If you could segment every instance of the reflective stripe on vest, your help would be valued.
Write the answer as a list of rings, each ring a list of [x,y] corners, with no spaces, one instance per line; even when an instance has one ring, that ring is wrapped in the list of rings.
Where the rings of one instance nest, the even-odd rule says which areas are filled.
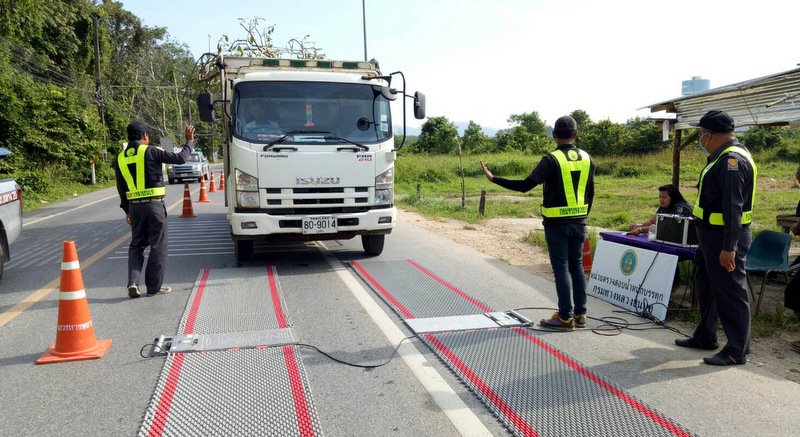
[[[730,146],[722,151],[715,160],[707,165],[701,173],[698,194],[698,200],[697,204],[693,209],[692,214],[699,219],[704,220],[704,210],[699,204],[701,199],[700,194],[702,193],[704,178],[706,174],[717,162],[723,156],[730,152],[734,152],[746,158],[753,170],[753,181],[751,202],[750,209],[742,212],[741,224],[749,224],[752,220],[752,210],[755,202],[756,184],[757,168],[753,159],[749,152],[744,148],[737,146]],[[711,212],[708,217],[708,223],[712,225],[724,226],[723,214],[719,212]]]
[[[591,164],[589,154],[582,150],[578,149],[569,151],[580,155],[581,159],[577,160],[577,154],[573,160],[568,159],[564,152],[560,150],[556,150],[550,153],[556,160],[560,169],[565,197],[567,204],[563,206],[546,207],[542,204],[541,211],[543,217],[552,218],[586,216],[589,208],[584,199]],[[574,189],[572,175],[572,171],[580,171],[579,181],[577,190]]]
[[[126,149],[118,155],[118,166],[128,188],[126,195],[127,200],[139,199],[153,197],[164,197],[166,192],[166,187],[161,187],[145,188],[145,153],[148,146],[143,144],[135,149],[131,147]],[[135,183],[129,168],[129,164],[134,164],[136,171],[136,178]]]

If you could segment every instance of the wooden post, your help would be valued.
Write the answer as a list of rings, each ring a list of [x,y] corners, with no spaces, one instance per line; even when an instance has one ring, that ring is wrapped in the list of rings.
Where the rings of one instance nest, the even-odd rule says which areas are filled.
[[[479,205],[479,214],[482,218],[484,215],[485,209],[486,191],[482,189],[481,193]]]
[[[673,151],[673,162],[672,183],[676,188],[680,187],[679,183],[680,179],[680,158],[681,146],[682,130],[676,129],[675,133]]]

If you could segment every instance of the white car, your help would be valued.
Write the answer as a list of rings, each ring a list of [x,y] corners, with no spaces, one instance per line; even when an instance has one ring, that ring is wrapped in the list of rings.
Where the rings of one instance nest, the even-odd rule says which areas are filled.
[[[10,245],[17,239],[21,232],[22,226],[22,189],[12,178],[0,178],[0,279],[2,279],[5,262],[10,260]],[[0,148],[0,158],[6,157],[10,152],[4,148]]]
[[[167,166],[167,175],[169,184],[173,184],[177,182],[183,182],[184,180],[191,179],[199,181],[203,178],[209,180],[209,166],[206,158],[201,151],[195,150],[186,161],[184,164],[173,164]]]

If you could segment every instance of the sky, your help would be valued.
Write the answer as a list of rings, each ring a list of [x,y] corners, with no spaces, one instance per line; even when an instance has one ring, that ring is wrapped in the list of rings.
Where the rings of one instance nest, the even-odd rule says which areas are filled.
[[[427,95],[427,116],[444,116],[452,122],[474,121],[485,128],[507,129],[509,115],[535,111],[551,126],[558,117],[579,108],[588,112],[592,119],[622,122],[636,116],[650,116],[649,110],[639,108],[680,96],[682,81],[698,76],[709,80],[713,88],[796,68],[800,61],[796,18],[800,15],[800,0],[679,0],[657,2],[642,0],[345,0],[121,0],[125,8],[139,17],[146,26],[166,27],[173,41],[186,44],[195,57],[214,48],[224,34],[234,39],[246,36],[237,19],[261,18],[275,27],[273,39],[276,46],[284,46],[289,39],[307,36],[332,60],[364,60],[363,2],[366,12],[367,57],[379,60],[383,72],[403,71],[409,94],[419,90]],[[423,122],[412,119],[409,106],[409,126],[418,126]]]

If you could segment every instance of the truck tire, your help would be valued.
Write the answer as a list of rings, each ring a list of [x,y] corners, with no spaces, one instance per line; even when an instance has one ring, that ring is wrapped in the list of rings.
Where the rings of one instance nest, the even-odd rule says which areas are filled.
[[[236,258],[238,262],[243,262],[250,261],[253,256],[253,240],[235,240],[235,252]]]
[[[377,256],[381,254],[383,250],[385,241],[385,235],[361,235],[362,245],[365,252],[368,256]]]

